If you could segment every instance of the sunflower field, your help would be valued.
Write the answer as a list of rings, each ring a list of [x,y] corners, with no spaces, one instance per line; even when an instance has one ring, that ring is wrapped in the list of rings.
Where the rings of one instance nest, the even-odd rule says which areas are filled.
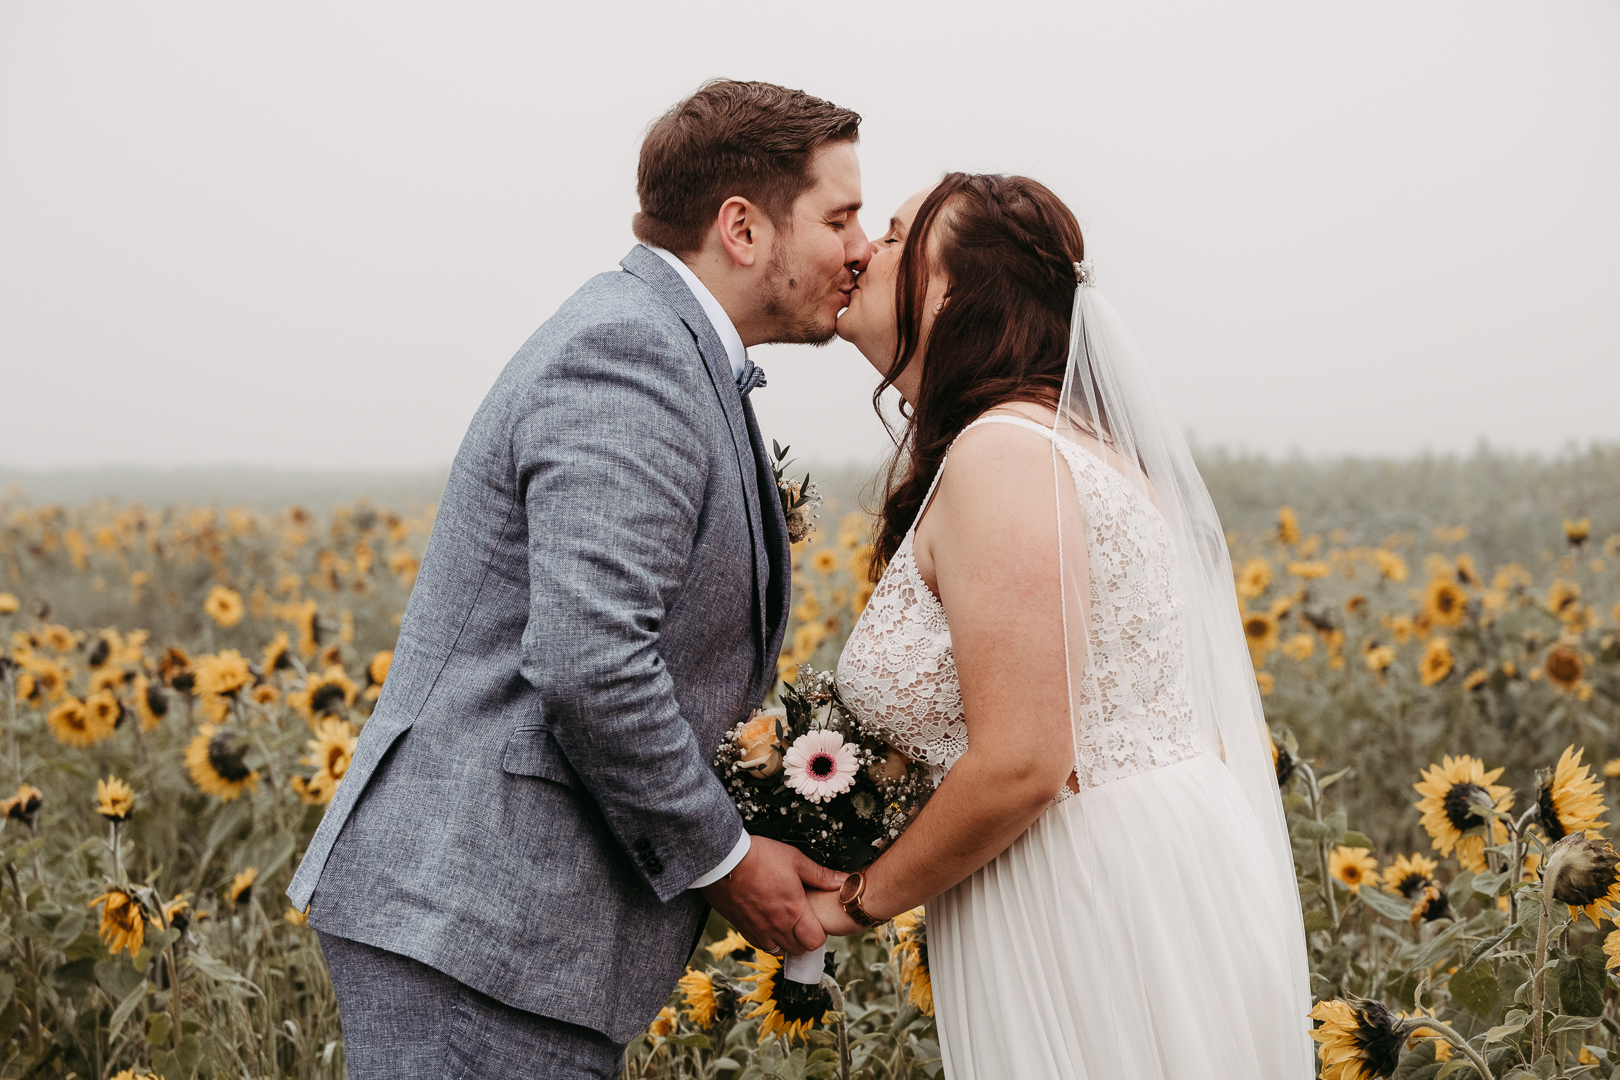
[[[361,502],[324,512],[112,505],[43,508],[15,497],[0,513],[0,1078],[343,1077],[340,1023],[315,936],[282,896],[295,864],[346,770],[356,737],[387,676],[391,648],[432,522],[432,507],[399,514]],[[1514,549],[1447,520],[1372,537],[1352,520],[1321,530],[1286,507],[1228,537],[1243,625],[1273,733],[1278,781],[1290,816],[1309,946],[1323,1077],[1620,1076],[1619,858],[1608,842],[1610,786],[1620,774],[1620,537],[1575,517],[1516,524]],[[799,991],[716,915],[662,1014],[626,1050],[624,1076],[637,1078],[938,1077],[940,1069],[928,969],[926,912],[919,909],[870,934],[835,941],[823,986]],[[871,592],[869,520],[829,499],[814,535],[795,549],[792,621],[778,673],[830,668]]]

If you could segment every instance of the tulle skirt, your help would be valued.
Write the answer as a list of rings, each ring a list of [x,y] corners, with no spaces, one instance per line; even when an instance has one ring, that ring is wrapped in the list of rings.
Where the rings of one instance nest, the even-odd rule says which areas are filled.
[[[928,906],[928,954],[946,1080],[1303,1080],[1314,1075],[1300,952],[1286,938],[1299,920],[1283,906],[1297,903],[1297,895],[1280,895],[1276,874],[1256,864],[1269,851],[1249,803],[1223,763],[1208,754],[1092,788],[1053,806],[1011,848]]]

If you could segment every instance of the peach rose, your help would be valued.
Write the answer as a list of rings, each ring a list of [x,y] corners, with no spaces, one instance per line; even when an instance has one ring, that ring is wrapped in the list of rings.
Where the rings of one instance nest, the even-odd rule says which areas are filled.
[[[876,780],[897,782],[905,778],[910,761],[905,755],[891,747],[888,751],[883,761],[875,763],[870,767],[870,775]]]
[[[758,779],[764,779],[774,775],[782,769],[782,749],[779,742],[779,725],[786,715],[781,710],[755,714],[744,726],[737,739],[738,746],[741,753],[738,765]]]

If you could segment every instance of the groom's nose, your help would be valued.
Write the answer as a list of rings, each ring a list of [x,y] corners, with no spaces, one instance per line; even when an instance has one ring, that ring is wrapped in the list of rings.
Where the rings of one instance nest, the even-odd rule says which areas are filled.
[[[848,256],[847,268],[858,274],[864,271],[869,263],[875,249],[875,244],[867,239],[863,231],[856,224],[855,229],[856,234],[846,246],[846,252]]]

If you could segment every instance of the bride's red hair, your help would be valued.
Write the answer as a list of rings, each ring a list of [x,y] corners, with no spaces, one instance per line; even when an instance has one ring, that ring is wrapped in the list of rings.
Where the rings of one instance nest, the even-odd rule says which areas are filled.
[[[882,393],[918,356],[930,269],[948,278],[948,301],[930,329],[916,406],[908,412],[888,469],[873,568],[874,579],[891,558],[915,518],[949,444],[966,425],[990,408],[1019,400],[1056,408],[1065,372],[1076,281],[1074,264],[1084,259],[1084,239],[1074,215],[1056,195],[1037,181],[1019,176],[955,173],[946,175],[920,206],[901,255],[896,283],[897,345],[893,365],[872,398],[876,409]],[[936,265],[929,267],[929,247],[936,248]]]

